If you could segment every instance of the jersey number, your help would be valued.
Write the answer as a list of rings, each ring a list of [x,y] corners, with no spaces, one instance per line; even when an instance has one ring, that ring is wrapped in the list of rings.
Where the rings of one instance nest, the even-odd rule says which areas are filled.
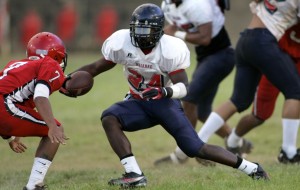
[[[4,78],[6,76],[7,76],[9,71],[13,69],[17,68],[24,65],[28,63],[29,62],[16,62],[12,64],[11,64],[8,68],[4,69],[2,76],[0,76],[0,80]]]
[[[162,82],[162,76],[160,75],[155,74],[153,75],[148,83],[149,84],[145,84],[145,79],[141,74],[136,71],[132,69],[128,69],[128,70],[130,73],[130,75],[128,77],[128,81],[135,90],[140,91],[149,86],[152,87],[156,86],[157,87],[161,87],[163,83]]]

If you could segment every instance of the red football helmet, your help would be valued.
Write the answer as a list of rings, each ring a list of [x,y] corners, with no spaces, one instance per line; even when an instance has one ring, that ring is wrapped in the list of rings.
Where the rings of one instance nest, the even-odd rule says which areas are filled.
[[[35,35],[29,40],[26,53],[28,58],[31,59],[36,59],[44,57],[45,55],[49,56],[55,60],[59,63],[64,71],[67,65],[67,55],[65,46],[63,42],[59,37],[52,33],[48,32],[42,32]]]

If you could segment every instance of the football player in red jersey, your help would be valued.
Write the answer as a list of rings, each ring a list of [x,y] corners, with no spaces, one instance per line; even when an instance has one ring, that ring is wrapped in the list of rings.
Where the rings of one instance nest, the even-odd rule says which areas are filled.
[[[65,144],[66,137],[64,133],[63,127],[54,117],[49,100],[49,96],[55,91],[59,90],[63,84],[65,80],[64,70],[67,63],[67,58],[66,49],[61,39],[52,33],[46,32],[42,32],[33,36],[29,41],[27,47],[27,58],[20,60],[14,60],[9,62],[0,73],[0,98],[2,103],[0,105],[0,134],[2,138],[7,139],[12,150],[18,153],[24,152],[26,148],[24,144],[20,142],[20,137],[34,136],[42,138],[36,152],[32,169],[27,185],[24,188],[24,190],[45,189],[43,181],[47,171],[57,151],[60,144]]]
[[[252,113],[244,116],[239,122],[235,130],[233,130],[231,134],[227,140],[227,149],[234,153],[239,154],[237,147],[238,143],[244,135],[254,128],[264,123],[273,113],[276,101],[279,94],[279,90],[264,76],[263,76],[259,84],[253,104]],[[296,69],[298,70],[298,73],[300,73],[300,52],[299,54],[300,47],[300,24],[296,24],[286,31],[282,38],[279,40],[279,44],[282,49],[291,56],[291,57],[295,62]],[[286,163],[292,163],[300,161],[300,153],[299,148],[296,154],[289,156],[285,151],[290,141],[296,141],[295,136],[288,133],[283,133],[282,145],[282,149],[278,157],[279,162]],[[284,126],[282,130],[285,130]]]

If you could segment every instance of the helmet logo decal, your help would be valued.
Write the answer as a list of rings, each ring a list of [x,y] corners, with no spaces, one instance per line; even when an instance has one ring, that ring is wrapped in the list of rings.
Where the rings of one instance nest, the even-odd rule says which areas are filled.
[[[37,55],[42,55],[40,54],[44,55],[47,55],[48,54],[48,50],[37,49],[36,52]]]

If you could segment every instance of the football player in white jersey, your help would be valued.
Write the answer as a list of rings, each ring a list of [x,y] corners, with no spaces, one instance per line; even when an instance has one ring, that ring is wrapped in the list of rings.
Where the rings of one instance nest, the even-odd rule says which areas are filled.
[[[267,173],[262,169],[260,165],[243,159],[220,147],[207,144],[200,139],[184,113],[179,99],[183,97],[187,94],[187,89],[188,79],[185,70],[190,64],[190,53],[185,43],[180,39],[168,35],[164,35],[163,31],[164,21],[164,15],[160,7],[154,4],[148,3],[139,6],[135,9],[132,15],[130,25],[130,30],[124,29],[115,32],[105,41],[102,47],[102,51],[103,57],[93,63],[84,66],[78,69],[89,72],[94,77],[101,73],[111,69],[118,64],[122,65],[130,88],[130,97],[123,101],[114,104],[103,112],[101,116],[102,125],[112,148],[119,158],[121,163],[124,167],[125,173],[121,178],[111,179],[108,185],[115,185],[123,187],[142,187],[147,185],[147,179],[139,166],[131,149],[131,144],[123,131],[127,131],[131,132],[146,129],[154,126],[161,125],[169,134],[173,136],[180,148],[190,157],[198,157],[220,163],[240,170],[255,179],[268,179]]]
[[[235,128],[230,135],[227,140],[227,149],[234,153],[240,154],[238,151],[237,146],[240,141],[240,138],[255,128],[262,124],[271,117],[275,108],[276,101],[279,94],[279,90],[263,76],[260,81],[255,97],[252,108],[252,112],[242,117]],[[287,30],[279,41],[279,45],[285,52],[289,54],[296,64],[295,65],[300,76],[300,55],[299,51],[300,47],[300,22]],[[300,163],[300,148],[297,149],[297,154],[290,157],[288,157],[284,149],[282,148],[278,157],[278,161],[282,163]],[[285,145],[289,140],[293,140],[292,136],[288,135],[284,134],[282,142],[282,147],[285,147]]]
[[[229,100],[220,106],[214,112],[213,111],[199,132],[199,136],[205,134],[208,138],[223,125],[225,121],[231,117],[234,113],[246,110],[251,104],[254,98],[257,86],[261,78],[262,74],[277,88],[282,92],[285,98],[282,115],[283,135],[283,140],[281,153],[283,153],[292,161],[296,156],[299,163],[299,156],[297,152],[297,136],[299,124],[300,106],[300,79],[296,68],[292,59],[279,46],[278,41],[283,35],[287,29],[298,22],[299,16],[300,0],[258,0],[255,2],[253,1],[250,5],[253,15],[252,19],[247,28],[242,32],[236,48],[237,71],[236,74],[233,94]]]
[[[225,24],[224,10],[215,1],[209,0],[162,0],[162,9],[169,24],[164,29],[165,34],[171,35],[182,39],[194,45],[196,54],[197,64],[192,80],[189,85],[189,92],[182,100],[184,111],[195,129],[198,120],[204,123],[212,111],[212,104],[218,90],[219,84],[230,74],[234,67],[234,51],[231,45],[230,39],[224,25]],[[188,157],[178,147],[171,154],[155,161],[154,164],[158,166],[162,164],[171,163],[177,164],[186,162]],[[252,143],[244,139],[238,148],[241,153],[249,153],[252,148]],[[231,134],[231,128],[226,124],[215,133],[225,139]],[[195,160],[204,165],[213,165],[213,163],[197,158]],[[205,142],[207,142],[206,136],[198,136]]]

